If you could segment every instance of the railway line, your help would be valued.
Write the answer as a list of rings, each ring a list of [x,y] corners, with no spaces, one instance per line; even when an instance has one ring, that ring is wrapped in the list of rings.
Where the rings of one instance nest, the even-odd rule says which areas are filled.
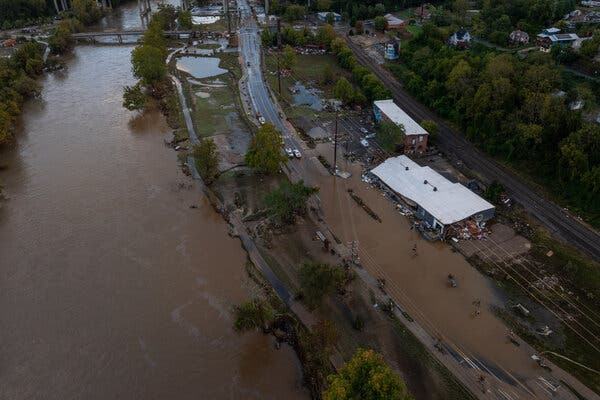
[[[407,93],[390,73],[379,65],[375,64],[363,50],[346,37],[347,44],[353,51],[359,63],[371,69],[374,74],[378,77],[391,92],[394,99],[411,117],[419,121],[425,119],[433,120],[438,124],[439,130],[437,144],[440,149],[447,154],[459,158],[471,169],[476,171],[486,180],[491,181],[496,180],[504,185],[510,195],[543,224],[550,232],[554,236],[564,241],[568,241],[591,256],[595,260],[600,261],[600,236],[596,231],[582,223],[557,205],[548,200],[524,183],[521,179],[489,157],[483,154],[471,143],[466,140],[463,135],[452,128],[441,118]]]

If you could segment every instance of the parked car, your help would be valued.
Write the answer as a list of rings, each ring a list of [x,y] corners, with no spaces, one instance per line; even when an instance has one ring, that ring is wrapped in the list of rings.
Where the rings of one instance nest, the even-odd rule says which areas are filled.
[[[365,139],[370,139],[375,138],[376,134],[374,133],[369,133],[371,134],[367,134],[365,137]]]
[[[292,149],[288,147],[284,149],[286,150],[285,151],[289,158],[294,158],[294,153]]]
[[[362,127],[360,127],[360,129],[361,133],[366,134],[368,133],[368,130],[366,128]]]
[[[262,125],[265,124],[266,121],[264,117],[260,116],[258,119],[260,124]]]
[[[369,147],[370,144],[369,143],[366,139],[361,139],[360,142],[361,145],[365,147]]]
[[[300,159],[302,157],[301,153],[298,149],[294,149],[293,151],[296,158]]]

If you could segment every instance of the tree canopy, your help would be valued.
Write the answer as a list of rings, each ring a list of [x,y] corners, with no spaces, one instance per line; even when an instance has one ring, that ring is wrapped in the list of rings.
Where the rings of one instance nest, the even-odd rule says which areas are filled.
[[[297,215],[304,215],[306,211],[306,204],[311,195],[317,192],[319,188],[305,186],[302,180],[293,184],[285,180],[280,183],[278,188],[268,193],[265,199],[265,202],[271,216],[278,222],[284,224],[293,224]]]
[[[287,157],[282,152],[284,144],[281,132],[271,123],[266,123],[260,127],[258,132],[252,137],[250,145],[245,157],[246,164],[250,167],[255,169],[261,173],[274,173],[278,172],[283,164],[287,161]]]
[[[217,146],[212,138],[204,138],[199,145],[194,146],[193,154],[199,174],[207,185],[211,185],[219,175],[219,167],[220,155],[217,149]]]
[[[405,135],[404,127],[397,125],[393,122],[387,120],[379,123],[376,130],[376,134],[375,139],[381,146],[383,148],[390,152],[396,152],[398,147],[402,142]]]
[[[284,49],[283,61],[282,63],[283,67],[287,69],[291,69],[295,67],[297,61],[296,57],[296,53],[294,49],[289,45],[286,45]]]
[[[309,309],[315,309],[321,304],[323,299],[326,295],[335,293],[336,290],[342,288],[345,281],[345,273],[341,267],[337,267],[326,264],[304,264],[300,270],[300,283],[303,297],[303,301]]]
[[[274,318],[274,311],[268,303],[259,299],[253,299],[243,303],[234,307],[234,329],[238,332],[243,332],[253,330],[259,328],[267,328],[272,322]]]
[[[367,350],[359,349],[348,363],[343,366],[337,373],[329,376],[329,387],[323,394],[323,400],[351,400],[355,399],[368,400],[378,400],[382,399],[391,400],[410,400],[412,398],[405,385],[400,379],[386,364],[381,355],[372,350]]]

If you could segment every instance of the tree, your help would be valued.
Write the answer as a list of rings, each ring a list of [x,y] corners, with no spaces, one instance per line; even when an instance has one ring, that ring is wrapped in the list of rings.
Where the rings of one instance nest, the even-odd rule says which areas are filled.
[[[146,97],[142,90],[141,85],[137,84],[134,86],[125,86],[123,96],[123,107],[131,111],[137,110],[141,110],[145,108],[146,101]]]
[[[399,126],[392,122],[387,120],[379,123],[376,134],[375,139],[386,151],[393,152],[397,151],[397,147],[401,144],[405,134],[403,126]]]
[[[357,20],[355,24],[355,33],[358,35],[364,34],[363,33],[364,24],[362,20]]]
[[[298,20],[303,19],[305,14],[306,14],[306,10],[303,6],[295,4],[290,4],[292,5],[287,6],[284,16],[284,20],[291,22]]]
[[[336,267],[326,264],[312,264],[308,263],[301,266],[299,275],[303,301],[309,309],[314,309],[321,305],[323,299],[326,295],[335,293],[337,290],[342,288],[345,280],[345,273],[341,267]]]
[[[199,145],[195,145],[193,153],[196,162],[196,166],[200,175],[206,184],[210,185],[213,183],[220,173],[219,168],[220,155],[218,151],[215,143],[212,138],[204,138]]]
[[[296,64],[296,53],[294,49],[290,45],[286,45],[284,49],[283,61],[282,64],[284,68],[288,69],[292,69]]]
[[[263,300],[258,299],[254,299],[234,307],[234,315],[235,319],[234,324],[234,329],[238,332],[243,332],[260,328],[267,331],[273,320],[275,313],[271,306]]]
[[[384,32],[387,26],[387,21],[384,16],[376,16],[374,20],[374,26],[376,30]]]
[[[332,42],[336,37],[335,30],[331,24],[325,24],[319,28],[316,35],[316,39],[317,43],[321,44],[329,49]]]
[[[77,20],[69,19],[64,19],[57,25],[53,33],[50,37],[48,41],[51,52],[55,54],[63,54],[69,51],[72,47],[74,42],[71,36],[73,32],[75,32],[81,28],[81,24]]]
[[[99,20],[102,16],[102,11],[95,0],[72,0],[72,6],[73,16],[83,24],[85,25],[89,25]]]
[[[245,156],[245,160],[248,166],[255,169],[261,173],[273,173],[278,172],[283,164],[287,161],[287,157],[282,152],[284,145],[281,132],[277,130],[272,123],[267,123],[261,126],[257,134],[252,137],[248,151]]]
[[[348,80],[344,76],[337,81],[337,82],[334,88],[334,97],[339,100],[346,105],[351,104],[354,98],[354,89]]]
[[[317,0],[316,5],[317,3],[317,9],[320,11],[326,11],[330,9],[333,1],[331,0]]]
[[[422,120],[420,124],[429,134],[429,138],[430,140],[434,140],[436,139],[439,132],[439,130],[438,126],[436,122],[432,120]]]
[[[306,212],[306,203],[311,196],[319,190],[315,187],[305,186],[302,180],[296,183],[291,183],[287,180],[281,182],[278,188],[269,192],[265,198],[265,202],[270,215],[278,222],[282,224],[294,224],[297,215],[304,215]]]
[[[132,67],[133,73],[136,78],[141,79],[144,84],[153,85],[165,79],[167,74],[167,67],[164,61],[164,54],[159,48],[148,45],[141,45],[132,50]]]
[[[330,386],[323,394],[323,400],[349,400],[353,399],[370,400],[378,400],[382,399],[391,400],[410,400],[412,398],[405,385],[400,379],[385,363],[381,355],[372,350],[367,350],[359,349],[348,363],[341,368],[337,373],[329,376],[328,379]]]
[[[192,16],[190,11],[183,11],[183,10],[179,12],[178,18],[179,28],[185,30],[191,30],[193,27]]]
[[[335,23],[335,14],[334,16],[332,12],[329,12],[325,17],[325,22],[332,25]]]

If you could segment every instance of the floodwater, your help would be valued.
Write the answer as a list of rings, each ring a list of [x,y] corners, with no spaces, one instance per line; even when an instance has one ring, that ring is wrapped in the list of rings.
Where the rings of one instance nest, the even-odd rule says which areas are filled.
[[[394,205],[383,196],[381,192],[360,181],[361,167],[343,160],[338,162],[340,169],[352,172],[352,177],[347,180],[313,173],[310,183],[320,186],[319,195],[325,219],[333,231],[345,244],[356,240],[362,265],[374,276],[386,278],[386,289],[412,317],[416,320],[434,337],[439,338],[471,359],[486,365],[501,379],[514,384],[520,380],[529,380],[543,374],[527,353],[527,346],[516,347],[507,340],[508,329],[493,313],[491,308],[504,305],[497,291],[477,270],[468,264],[461,254],[452,252],[449,246],[440,242],[427,242],[416,230],[411,230],[408,219],[395,210]],[[382,224],[376,221],[357,205],[347,193],[347,189],[353,189],[382,220]],[[451,272],[458,281],[458,288],[450,288],[447,277]],[[324,144],[318,146],[325,155],[332,153],[332,145]],[[476,314],[477,307],[472,302],[481,301],[480,315]],[[417,256],[413,255],[412,247],[417,245]]]
[[[185,56],[177,59],[176,65],[178,69],[189,74],[195,78],[199,79],[206,78],[223,74],[228,71],[219,67],[220,59],[213,57],[201,57]]]
[[[291,87],[294,91],[293,90],[292,96],[294,100],[293,104],[297,106],[304,105],[309,107],[314,110],[319,111],[323,110],[323,107],[321,99],[319,95],[319,91],[315,89],[308,89],[302,84],[298,81]]]
[[[228,227],[203,198],[193,181],[183,175],[178,167],[176,153],[162,144],[172,136],[162,117],[153,111],[141,117],[122,108],[122,87],[133,83],[129,62],[130,47],[77,47],[66,71],[42,77],[43,99],[26,104],[16,147],[0,153],[0,180],[9,198],[0,210],[0,339],[0,399],[156,399],[243,398],[252,399],[307,398],[297,358],[287,345],[275,351],[273,338],[259,333],[237,334],[232,329],[231,307],[251,297],[252,286],[244,270],[246,256],[238,241],[227,236]]]

